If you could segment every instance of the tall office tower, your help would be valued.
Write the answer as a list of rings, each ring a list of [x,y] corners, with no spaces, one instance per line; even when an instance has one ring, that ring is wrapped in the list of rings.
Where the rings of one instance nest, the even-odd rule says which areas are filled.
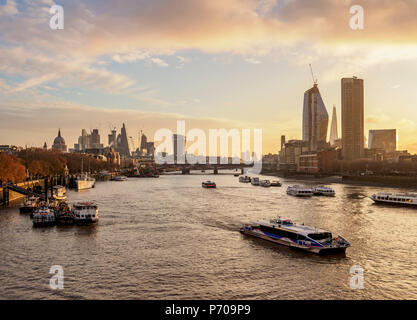
[[[352,160],[362,158],[364,155],[364,84],[363,79],[358,79],[357,77],[350,78],[341,78],[341,93],[342,115],[342,155],[344,160]]]
[[[338,134],[337,119],[336,110],[336,106],[334,105],[333,109],[331,126],[330,131],[330,136],[329,141],[331,146],[333,146],[338,138]]]
[[[130,157],[130,153],[129,146],[126,129],[124,122],[123,125],[121,129],[121,133],[118,135],[116,143],[117,143],[116,151],[119,152],[120,155],[126,157]]]
[[[89,138],[90,138],[90,142],[89,145],[90,148],[99,149],[101,148],[100,141],[100,137],[98,129],[93,129]]]
[[[115,149],[116,145],[116,140],[117,136],[116,134],[116,130],[112,130],[111,132],[112,133],[108,135],[108,143],[110,147],[114,147]]]
[[[142,134],[141,136],[140,153],[143,154],[144,154],[145,149],[147,152],[147,138],[145,134]]]
[[[316,151],[321,148],[325,146],[327,137],[328,123],[328,114],[317,85],[316,82],[313,87],[306,91],[304,95],[303,118],[303,140],[308,142],[309,151]]]
[[[177,134],[173,134],[173,147],[174,159],[174,163],[178,163],[181,164],[185,163],[185,152],[186,138],[182,135]]]
[[[280,147],[281,151],[285,146],[285,141],[286,141],[285,139],[285,135],[281,135],[281,149]]]
[[[388,153],[396,151],[396,129],[385,129],[381,130],[369,130],[368,148],[371,149],[382,149],[386,152]]]

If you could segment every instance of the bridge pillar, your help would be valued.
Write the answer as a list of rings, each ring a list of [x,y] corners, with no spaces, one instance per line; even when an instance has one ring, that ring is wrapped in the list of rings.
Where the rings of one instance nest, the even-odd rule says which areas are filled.
[[[214,174],[218,174],[218,168],[216,167],[214,167],[214,171],[213,172]]]
[[[9,204],[9,199],[10,195],[9,190],[6,186],[4,187],[3,188],[3,205],[6,206]]]
[[[241,174],[244,175],[245,171],[244,173],[244,168],[242,166],[241,170]]]

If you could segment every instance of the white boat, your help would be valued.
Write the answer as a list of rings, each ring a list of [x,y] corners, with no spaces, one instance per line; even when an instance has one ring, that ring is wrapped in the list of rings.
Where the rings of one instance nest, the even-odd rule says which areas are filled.
[[[331,197],[335,196],[335,190],[329,187],[323,186],[314,186],[312,190],[314,195],[333,196]]]
[[[98,222],[99,218],[97,205],[93,202],[78,202],[73,205],[72,210],[72,215],[75,223],[78,224],[85,225],[94,224]]]
[[[94,188],[95,184],[95,179],[89,176],[85,173],[81,174],[82,175],[77,176],[76,183],[77,190],[82,190],[87,189]]]
[[[216,188],[216,183],[211,181],[204,181],[206,182],[202,182],[202,187],[207,188]]]
[[[374,202],[378,203],[382,203],[396,205],[417,207],[417,194],[412,194],[406,193],[400,194],[382,193],[378,193],[376,194],[375,194],[370,197]]]
[[[244,183],[249,183],[251,182],[251,178],[248,176],[240,176],[239,178],[239,182]]]
[[[259,183],[260,186],[265,187],[271,187],[271,182],[268,180],[260,180]]]
[[[271,186],[278,187],[282,186],[282,183],[278,181],[272,181],[271,184]]]
[[[259,178],[257,177],[253,177],[255,178],[251,178],[251,184],[255,186],[259,186],[260,182]]]
[[[35,210],[33,214],[33,218],[32,223],[33,221],[33,226],[38,227],[55,225],[55,215],[54,210],[50,208],[46,205],[41,205]]]
[[[111,179],[114,181],[127,181],[128,179],[127,177],[123,175],[118,175],[120,176],[115,176],[115,177]]]
[[[293,248],[300,249],[319,254],[329,254],[344,253],[351,244],[341,236],[333,237],[332,233],[328,231],[294,223],[288,219],[277,218],[269,221],[256,221],[250,224],[244,224],[240,230],[241,233],[253,236],[279,244]]]
[[[311,189],[306,187],[304,187],[297,185],[293,185],[295,186],[289,186],[287,189],[286,193],[293,196],[302,197],[312,197],[313,195],[313,193]]]
[[[66,192],[66,188],[64,186],[58,185],[53,187],[53,198],[59,201],[63,201],[67,200]]]
[[[37,208],[39,200],[39,198],[32,196],[31,197],[27,197],[22,205],[19,209],[20,213],[33,213],[36,208]]]

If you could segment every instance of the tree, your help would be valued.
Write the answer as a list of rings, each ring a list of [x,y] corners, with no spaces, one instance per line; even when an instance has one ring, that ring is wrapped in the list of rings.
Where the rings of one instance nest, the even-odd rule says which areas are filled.
[[[1,152],[0,155],[0,180],[4,182],[11,182],[15,183],[24,181],[26,177],[26,172],[25,167],[17,158],[13,157]]]

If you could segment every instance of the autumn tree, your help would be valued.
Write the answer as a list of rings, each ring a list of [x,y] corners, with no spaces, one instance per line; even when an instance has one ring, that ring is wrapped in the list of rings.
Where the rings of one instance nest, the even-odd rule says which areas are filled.
[[[0,180],[3,182],[11,182],[15,183],[24,181],[26,177],[26,173],[25,166],[17,158],[8,155],[0,151]]]

